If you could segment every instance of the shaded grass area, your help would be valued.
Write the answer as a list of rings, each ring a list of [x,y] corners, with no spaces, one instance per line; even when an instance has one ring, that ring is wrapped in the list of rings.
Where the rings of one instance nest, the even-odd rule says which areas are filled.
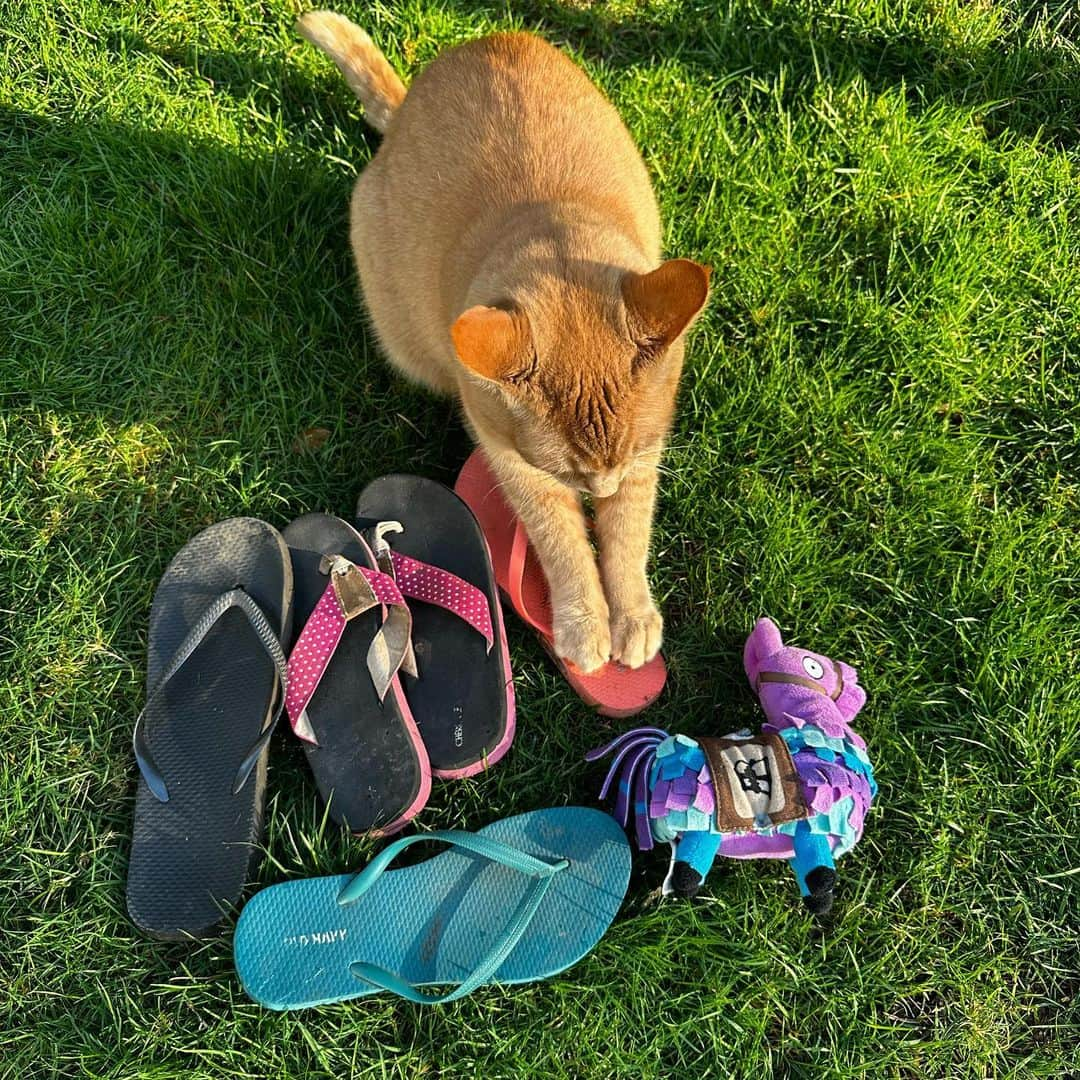
[[[1059,1077],[1077,1069],[1079,753],[1080,309],[1077,26],[1074,5],[912,0],[533,3],[421,0],[340,8],[368,28],[402,71],[415,71],[441,48],[497,26],[533,26],[580,58],[625,115],[658,183],[671,251],[713,264],[715,293],[693,341],[657,526],[655,581],[667,615],[671,686],[647,720],[688,733],[722,733],[758,720],[738,660],[752,617],[767,611],[799,642],[857,663],[871,699],[863,721],[883,789],[863,843],[841,863],[838,910],[824,928],[804,918],[784,867],[720,866],[699,905],[657,904],[662,860],[639,858],[624,913],[591,957],[558,980],[428,1011],[382,999],[280,1017],[246,1002],[232,971],[228,939],[191,948],[141,941],[128,926],[122,902],[134,784],[129,730],[141,703],[146,618],[154,585],[168,558],[198,527],[230,514],[256,514],[280,526],[307,509],[348,513],[359,488],[376,474],[406,468],[450,482],[469,445],[449,405],[401,384],[377,356],[357,299],[345,232],[348,190],[376,144],[332,66],[292,37],[296,5],[190,2],[128,5],[72,0],[9,11],[0,43],[0,921],[5,1076],[406,1076]],[[516,748],[488,777],[436,788],[424,825],[469,827],[536,806],[593,800],[599,777],[581,756],[618,728],[583,711],[524,630],[510,628],[521,719]],[[284,737],[273,746],[266,852],[257,883],[359,867],[373,849],[324,826],[302,756]],[[321,448],[304,448],[310,428],[330,432]]]

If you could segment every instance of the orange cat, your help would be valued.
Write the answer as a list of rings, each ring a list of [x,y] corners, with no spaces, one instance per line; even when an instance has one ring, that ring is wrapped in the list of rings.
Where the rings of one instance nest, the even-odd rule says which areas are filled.
[[[351,238],[366,303],[385,353],[402,374],[460,400],[467,422],[537,551],[551,590],[556,652],[587,673],[612,658],[635,668],[653,657],[661,645],[662,619],[651,597],[646,570],[659,460],[671,420],[683,358],[682,335],[707,299],[709,270],[685,259],[661,262],[661,223],[646,168],[617,112],[572,62],[533,34],[497,34],[443,52],[407,89],[365,32],[340,15],[313,11],[298,21],[299,32],[331,56],[365,106],[367,119],[386,137],[356,184],[351,206]],[[590,546],[579,493],[593,496],[599,561]]]

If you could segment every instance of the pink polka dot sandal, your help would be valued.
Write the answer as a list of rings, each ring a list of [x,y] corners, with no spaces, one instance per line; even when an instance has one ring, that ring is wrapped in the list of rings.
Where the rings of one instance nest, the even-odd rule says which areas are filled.
[[[381,570],[392,576],[410,604],[416,677],[402,677],[405,698],[427,749],[432,775],[446,780],[474,775],[497,762],[508,750],[515,731],[515,708],[511,671],[497,585],[484,535],[468,506],[447,487],[427,479],[406,475],[388,475],[369,484],[358,498],[357,523],[373,548]]]
[[[288,659],[285,708],[294,733],[303,741],[306,756],[331,817],[354,832],[373,832],[385,835],[398,831],[424,807],[430,793],[431,775],[429,758],[401,684],[400,671],[415,670],[410,638],[412,618],[404,597],[393,576],[380,570],[371,549],[353,526],[338,518],[319,513],[297,518],[283,533],[292,561],[295,623],[302,628]]]

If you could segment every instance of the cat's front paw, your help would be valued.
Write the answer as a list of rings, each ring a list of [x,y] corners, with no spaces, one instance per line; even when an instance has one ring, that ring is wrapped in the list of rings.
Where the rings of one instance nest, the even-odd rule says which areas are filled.
[[[659,651],[662,642],[663,617],[651,602],[648,608],[640,611],[613,611],[610,625],[611,635],[611,657],[629,668],[638,668],[653,659]]]
[[[594,672],[609,661],[611,654],[611,639],[607,611],[588,614],[556,614],[554,621],[554,647],[557,656],[585,673]]]

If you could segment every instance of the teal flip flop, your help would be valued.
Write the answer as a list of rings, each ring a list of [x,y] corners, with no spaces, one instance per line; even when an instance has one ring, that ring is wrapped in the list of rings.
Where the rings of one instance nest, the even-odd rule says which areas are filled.
[[[616,916],[628,886],[631,858],[625,834],[610,815],[592,808],[565,807],[535,811],[494,822],[478,832],[446,831],[411,835],[389,844],[361,873],[288,882],[259,891],[243,909],[235,931],[234,956],[239,977],[250,998],[271,1009],[284,1010],[341,1001],[389,991],[415,1003],[432,1004],[457,1000],[488,983],[515,984],[547,979],[571,967],[595,946]],[[388,864],[406,847],[422,841],[440,841],[452,847],[422,863],[388,872]],[[435,986],[450,988],[439,994],[421,989]]]

